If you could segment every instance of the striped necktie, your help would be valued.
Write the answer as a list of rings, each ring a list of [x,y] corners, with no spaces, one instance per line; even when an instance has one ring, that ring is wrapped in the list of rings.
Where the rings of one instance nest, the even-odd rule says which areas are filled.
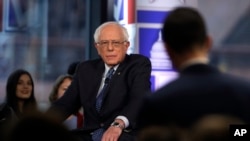
[[[103,99],[104,97],[105,92],[112,76],[114,72],[114,68],[110,68],[110,69],[106,75],[105,82],[104,80],[104,85],[102,89],[96,99],[96,110],[99,112],[101,108]],[[104,129],[102,128],[98,128],[100,129],[95,130],[92,135],[92,140],[95,141],[101,141],[102,136],[104,132]]]
[[[110,68],[107,74],[106,75],[105,82],[104,80],[104,85],[102,89],[96,99],[96,110],[99,112],[101,108],[103,99],[104,97],[105,92],[112,76],[114,72],[114,68]]]

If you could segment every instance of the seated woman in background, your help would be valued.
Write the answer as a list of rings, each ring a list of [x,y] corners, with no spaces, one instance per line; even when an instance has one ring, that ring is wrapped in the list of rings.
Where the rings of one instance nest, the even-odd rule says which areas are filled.
[[[35,110],[37,110],[37,103],[34,92],[34,83],[31,75],[28,71],[21,69],[19,69],[13,72],[12,72],[8,78],[6,88],[6,97],[5,102],[0,106],[3,108],[9,108],[12,114],[13,114],[18,118],[20,118],[25,115],[34,111]]]
[[[37,102],[34,93],[34,83],[31,74],[27,71],[22,69],[18,69],[13,72],[12,72],[8,78],[6,86],[6,94],[5,101],[0,106],[0,132],[5,131],[5,127],[9,126],[8,125],[13,123],[23,117],[38,110],[37,106]]]
[[[49,101],[52,103],[64,95],[64,93],[67,89],[71,83],[73,78],[73,76],[68,74],[64,74],[66,75],[60,75],[56,80],[53,87],[51,92],[49,96]],[[79,127],[82,127],[83,121],[83,114],[79,112],[75,113],[77,114],[71,115],[66,121],[65,119],[64,123],[68,129],[75,129]]]

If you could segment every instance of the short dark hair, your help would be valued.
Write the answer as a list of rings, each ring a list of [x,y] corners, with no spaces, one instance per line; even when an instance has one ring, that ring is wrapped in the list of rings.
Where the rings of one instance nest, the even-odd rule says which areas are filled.
[[[201,15],[196,9],[189,7],[177,7],[177,8],[170,12],[170,14],[165,19],[162,31],[162,37],[164,42],[171,48],[176,52],[181,53],[186,51],[193,47],[193,45],[199,44],[197,45],[199,45],[204,43],[206,39],[207,34],[206,27],[205,23]]]
[[[68,66],[67,73],[71,75],[74,75],[76,71],[78,66],[80,63],[80,61],[77,61],[73,62]]]

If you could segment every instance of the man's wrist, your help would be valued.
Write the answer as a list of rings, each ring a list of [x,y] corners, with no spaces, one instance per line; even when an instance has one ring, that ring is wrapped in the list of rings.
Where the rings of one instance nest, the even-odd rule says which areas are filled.
[[[115,121],[111,123],[112,128],[113,127],[117,127],[121,129],[122,131],[125,127],[124,124],[123,124],[119,122]]]
[[[120,115],[116,117],[115,120],[116,121],[120,121],[120,119],[122,123],[123,123],[126,129],[129,125],[129,122],[127,118],[124,116]]]

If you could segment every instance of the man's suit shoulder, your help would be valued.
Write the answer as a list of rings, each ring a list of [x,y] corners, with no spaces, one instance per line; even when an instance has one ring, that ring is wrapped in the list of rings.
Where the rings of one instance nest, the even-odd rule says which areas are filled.
[[[147,59],[149,58],[141,54],[130,54],[127,56],[130,56],[132,58],[142,58]]]
[[[134,64],[140,63],[140,64],[142,63],[151,64],[151,63],[148,57],[145,56],[140,54],[128,54],[130,55],[126,55],[126,57],[123,63],[122,64],[132,63],[132,64],[136,63]],[[96,67],[98,67],[98,68],[102,66],[103,66],[104,63],[101,58],[96,58],[98,59],[88,60],[84,61],[79,64],[80,67],[78,68],[82,68],[81,69],[86,67],[90,68],[97,69]]]
[[[142,60],[150,62],[149,58],[141,54],[130,54],[130,56],[129,54],[127,58],[130,60],[133,60],[144,61]]]
[[[104,69],[104,64],[103,66],[104,63],[101,59],[97,58],[99,59],[88,60],[81,62],[78,66],[78,70],[86,70],[84,71],[90,70],[88,71],[100,69],[102,66]]]

